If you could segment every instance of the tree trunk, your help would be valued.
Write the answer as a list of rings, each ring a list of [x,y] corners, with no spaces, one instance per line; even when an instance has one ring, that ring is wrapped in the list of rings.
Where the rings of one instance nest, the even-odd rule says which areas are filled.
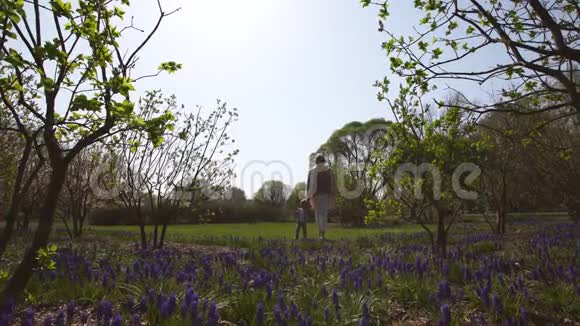
[[[140,223],[139,225],[141,240],[141,245],[142,249],[146,249],[147,247],[147,238],[146,234],[145,227],[144,223]]]
[[[12,300],[18,298],[25,289],[28,282],[32,276],[36,263],[37,252],[41,248],[46,247],[51,231],[56,211],[58,198],[63,186],[65,180],[67,167],[66,163],[61,161],[53,170],[50,177],[50,181],[47,190],[47,195],[44,201],[42,212],[33,240],[30,246],[10,279],[0,294],[0,307],[4,306]]]
[[[6,216],[6,223],[0,239],[0,259],[5,251],[9,241],[13,234],[22,196],[22,185],[26,168],[32,149],[33,142],[31,138],[27,137],[24,151],[18,165],[17,173],[12,193],[10,207]]]
[[[502,235],[506,233],[506,218],[507,196],[507,173],[503,170],[502,177],[502,186],[501,201],[498,209],[497,220],[498,233]]]
[[[499,207],[496,211],[496,233],[503,235],[506,231],[506,213],[504,209],[500,208]]]
[[[60,217],[64,225],[68,236],[70,241],[72,241],[74,237],[73,233],[70,228],[67,221],[65,216],[64,215]]]
[[[447,239],[447,231],[445,226],[445,222],[447,215],[447,211],[443,208],[437,208],[437,237],[436,241],[437,247],[437,254],[441,257],[446,257]]]
[[[163,224],[161,232],[160,241],[159,239],[159,244],[158,248],[161,249],[163,247],[166,234],[167,226],[168,226],[167,224]]]
[[[154,228],[153,241],[153,247],[156,248],[157,248],[158,242],[158,224],[155,224]]]
[[[0,239],[0,258],[1,258],[5,251],[14,231],[17,213],[13,210],[13,204],[11,204],[11,207],[8,212],[6,216],[6,221],[4,229],[2,233],[2,237]]]
[[[72,215],[73,229],[73,237],[78,237],[80,233],[79,228],[79,216],[80,212],[79,211],[75,211]]]

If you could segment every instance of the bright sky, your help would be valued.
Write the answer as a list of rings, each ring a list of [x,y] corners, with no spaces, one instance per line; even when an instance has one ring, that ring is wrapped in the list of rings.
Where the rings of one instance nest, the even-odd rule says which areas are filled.
[[[156,68],[159,62],[173,60],[183,64],[183,69],[177,73],[139,82],[137,89],[163,89],[167,95],[174,93],[178,101],[193,109],[198,104],[210,109],[218,98],[239,109],[240,119],[232,133],[241,152],[237,158],[237,177],[233,185],[242,188],[249,197],[257,191],[264,180],[279,179],[292,186],[306,178],[309,154],[316,150],[334,130],[353,120],[365,121],[377,117],[390,117],[387,107],[377,101],[373,82],[389,74],[387,58],[380,45],[386,38],[378,32],[376,9],[362,9],[358,0],[222,0],[218,1],[184,0],[164,0],[163,4],[167,11],[181,7],[180,11],[167,19],[141,56],[140,67]],[[135,15],[135,25],[148,31],[158,15],[156,2],[152,0],[133,1],[133,7],[127,16]],[[391,8],[392,15],[388,24],[398,34],[411,23],[419,21],[415,13],[397,2]],[[145,35],[132,31],[131,41],[141,39]]]

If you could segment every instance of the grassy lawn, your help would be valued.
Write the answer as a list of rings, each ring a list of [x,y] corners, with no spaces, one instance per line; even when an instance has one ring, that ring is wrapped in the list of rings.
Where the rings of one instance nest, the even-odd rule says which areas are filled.
[[[172,225],[168,227],[168,238],[189,238],[193,239],[198,238],[229,237],[258,238],[273,239],[294,238],[295,224],[288,222],[276,222],[268,223],[214,224],[190,225]],[[327,237],[331,239],[353,238],[376,235],[388,232],[395,233],[410,233],[417,232],[422,230],[419,225],[403,225],[381,228],[349,228],[343,227],[338,224],[329,224],[327,232]],[[137,226],[90,226],[88,230],[99,232],[138,232]],[[317,237],[317,228],[315,223],[309,223],[307,229],[309,237]],[[152,231],[152,227],[148,227],[148,232]]]

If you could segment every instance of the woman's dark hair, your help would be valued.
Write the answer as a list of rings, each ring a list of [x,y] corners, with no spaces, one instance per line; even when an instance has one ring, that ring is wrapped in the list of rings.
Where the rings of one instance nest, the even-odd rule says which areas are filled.
[[[326,161],[325,157],[321,154],[317,154],[315,158],[315,163],[318,164],[322,163],[326,163]]]

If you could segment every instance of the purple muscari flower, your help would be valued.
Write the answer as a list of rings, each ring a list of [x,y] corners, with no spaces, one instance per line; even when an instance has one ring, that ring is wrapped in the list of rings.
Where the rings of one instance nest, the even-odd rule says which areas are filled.
[[[482,325],[487,325],[487,323],[483,314],[483,313],[480,312],[478,315],[477,320],[479,320],[479,324]]]
[[[86,311],[82,311],[81,314],[80,319],[82,324],[86,324],[88,322],[88,318],[89,316],[87,312]]]
[[[0,326],[8,326],[12,325],[13,320],[14,316],[12,312],[0,312]]]
[[[464,292],[463,288],[458,288],[456,292],[456,300],[458,301],[462,301],[464,297]]]
[[[68,302],[66,306],[67,316],[66,316],[68,321],[72,321],[75,313],[76,306],[76,302],[73,300],[72,300]]]
[[[138,307],[137,309],[142,313],[146,312],[147,308],[147,297],[144,295],[143,295],[138,305]]]
[[[176,295],[173,293],[172,293],[169,298],[169,304],[170,314],[172,314],[174,313],[177,306]]]
[[[188,311],[188,307],[185,301],[184,300],[181,304],[180,311],[182,317],[185,317],[187,315]]]
[[[527,310],[523,307],[521,307],[520,312],[520,325],[523,326],[527,326]]]
[[[338,294],[336,290],[333,290],[332,293],[332,300],[336,310],[338,311],[340,309],[339,300]]]
[[[490,303],[489,298],[489,294],[490,290],[488,286],[481,288],[478,291],[478,293],[485,307],[489,307]]]
[[[277,325],[282,325],[284,320],[283,317],[283,316],[279,307],[278,304],[275,304],[274,307],[274,315]]]
[[[157,296],[156,301],[155,301],[158,308],[159,309],[161,309],[162,305],[167,301],[167,298],[161,293],[160,292]]]
[[[294,317],[298,314],[298,310],[297,306],[293,303],[291,303],[289,311],[290,312],[290,316]]]
[[[140,316],[138,313],[136,313],[132,315],[131,320],[131,326],[139,326],[141,325]]]
[[[257,304],[256,321],[256,326],[262,326],[264,321],[264,307],[262,302],[260,302]]]
[[[443,263],[441,269],[441,273],[443,276],[447,276],[449,273],[449,265],[447,263]]]
[[[35,313],[33,309],[31,308],[27,308],[23,313],[22,317],[21,318],[21,326],[33,326],[34,324],[34,315]]]
[[[369,325],[368,318],[366,316],[362,316],[359,322],[359,326],[367,326]]]
[[[208,326],[214,326],[218,324],[219,318],[219,311],[215,302],[213,300],[210,304],[208,314]]]
[[[326,322],[328,323],[330,320],[330,311],[328,307],[326,307],[324,311],[324,317]]]
[[[102,321],[106,324],[108,324],[113,315],[112,308],[112,304],[109,302],[105,300],[101,300],[99,304],[99,306],[97,310],[97,319],[98,321]]]
[[[151,288],[148,291],[148,300],[150,304],[153,304],[155,301],[155,290]]]
[[[433,305],[437,305],[439,302],[438,298],[437,297],[433,292],[429,292],[428,297],[428,298]]]
[[[162,302],[160,309],[160,312],[162,319],[168,319],[171,315],[171,309],[169,300],[163,300],[163,304]]]
[[[122,326],[122,319],[121,315],[117,312],[116,312],[112,319],[111,324],[109,325],[114,326]]]
[[[130,312],[135,306],[135,301],[133,297],[131,296],[130,295],[127,299],[127,308]]]
[[[285,312],[287,307],[286,306],[284,301],[284,297],[282,293],[281,292],[278,296],[278,305],[279,305],[282,312]]]
[[[197,300],[196,300],[192,302],[191,307],[191,312],[192,320],[195,320],[198,315],[198,306],[199,304]]]
[[[449,284],[446,280],[441,280],[443,281],[440,281],[437,295],[439,300],[442,300],[449,299],[451,295],[451,292]]]
[[[266,285],[267,297],[268,302],[271,298],[272,294],[272,287],[270,283],[269,283]]]
[[[367,303],[363,303],[362,308],[362,316],[364,317],[368,317],[369,315],[368,307]]]
[[[0,326],[8,326],[10,325],[13,318],[12,314],[10,313],[0,312]]]
[[[43,322],[43,325],[46,326],[53,326],[53,319],[52,314],[51,316],[50,314],[46,316]]]
[[[66,322],[66,319],[64,311],[59,311],[58,316],[57,314],[56,323],[55,321],[56,326],[65,326]]]
[[[503,307],[501,301],[498,296],[494,293],[492,296],[492,304],[495,311],[497,315],[501,315],[503,312]]]
[[[296,317],[298,326],[305,326],[306,324],[305,320],[303,318],[301,313],[299,312]]]
[[[440,308],[441,316],[438,325],[441,326],[449,326],[451,323],[451,315],[449,306],[447,304],[443,304]]]
[[[191,287],[192,286],[188,286],[185,292],[185,294],[184,301],[187,306],[190,306],[193,301],[195,293]]]
[[[203,312],[207,311],[208,304],[208,300],[206,299],[204,299],[202,303],[202,308]]]
[[[305,325],[308,326],[312,326],[313,324],[313,323],[312,319],[310,315],[307,315],[305,321]]]

